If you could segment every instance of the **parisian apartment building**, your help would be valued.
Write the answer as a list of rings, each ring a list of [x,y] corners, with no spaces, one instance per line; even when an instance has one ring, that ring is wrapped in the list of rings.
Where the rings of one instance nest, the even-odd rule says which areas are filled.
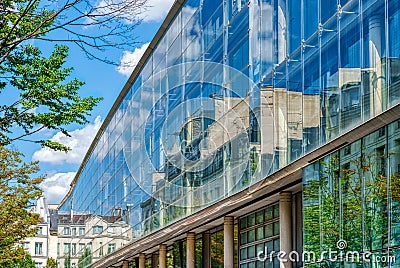
[[[35,263],[36,268],[41,268],[46,266],[48,258],[52,257],[56,260],[57,256],[54,250],[54,247],[57,243],[57,235],[52,234],[51,225],[51,221],[54,225],[58,223],[52,219],[51,215],[57,211],[57,205],[47,204],[45,197],[40,197],[37,201],[35,205],[32,209],[32,212],[39,215],[39,221],[36,226],[32,226],[32,228],[37,228],[38,231],[34,237],[30,237],[20,242],[20,246],[24,248],[30,255]]]
[[[42,268],[46,267],[48,258],[52,258],[57,261],[57,267],[77,268],[87,266],[88,259],[95,261],[115,251],[117,247],[122,247],[131,241],[131,229],[129,225],[123,221],[118,221],[119,217],[114,216],[108,217],[101,217],[87,214],[63,215],[58,215],[57,204],[47,204],[45,197],[40,197],[33,208],[32,212],[39,215],[39,223],[35,226],[31,226],[38,230],[34,237],[30,237],[20,242],[20,246],[24,248],[31,256],[36,268]],[[96,250],[97,254],[93,255],[92,250]]]

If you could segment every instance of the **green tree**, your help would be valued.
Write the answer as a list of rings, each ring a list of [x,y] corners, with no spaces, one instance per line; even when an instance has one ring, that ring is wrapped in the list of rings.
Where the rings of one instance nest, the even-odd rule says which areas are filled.
[[[19,253],[16,254],[18,254],[18,258],[16,258],[6,263],[4,263],[0,264],[0,267],[9,268],[35,268],[35,263],[32,259],[30,255],[22,248],[21,247],[17,247],[16,246],[15,251]]]
[[[71,259],[69,254],[68,254],[65,259],[64,264],[64,268],[71,268]]]
[[[78,261],[78,268],[83,268],[91,264],[92,262],[92,254],[90,249],[88,248],[86,248],[85,252],[80,257]]]
[[[33,205],[34,200],[41,196],[42,192],[38,185],[43,181],[43,177],[34,175],[39,169],[37,162],[29,163],[24,163],[22,159],[23,155],[17,151],[0,146],[0,267],[11,267],[11,264],[15,261],[23,259],[27,256],[24,250],[16,246],[18,242],[29,236],[34,236],[38,229],[30,227],[38,223],[39,215],[31,213],[29,210]]]
[[[57,261],[53,258],[51,257],[47,259],[47,263],[45,267],[46,268],[57,268]]]
[[[43,56],[38,48],[31,45],[25,45],[10,54],[0,67],[0,90],[19,92],[16,98],[9,101],[3,98],[3,103],[0,107],[0,145],[5,146],[10,144],[17,140],[27,140],[27,136],[35,137],[33,135],[45,129],[58,130],[68,136],[69,135],[65,127],[71,124],[84,124],[88,122],[86,118],[101,98],[88,97],[84,98],[79,96],[79,89],[84,83],[75,79],[68,78],[73,68],[64,68],[65,60],[68,55],[68,48],[64,46],[56,46],[52,54],[47,58]],[[51,140],[39,138],[29,140],[40,144],[51,149],[67,151],[67,147]]]

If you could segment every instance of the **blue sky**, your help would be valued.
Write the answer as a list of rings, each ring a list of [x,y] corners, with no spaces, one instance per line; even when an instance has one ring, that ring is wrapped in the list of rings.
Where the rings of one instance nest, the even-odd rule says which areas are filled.
[[[67,65],[74,67],[74,71],[73,76],[86,83],[81,90],[81,96],[90,96],[103,97],[104,99],[93,111],[89,119],[90,123],[85,126],[70,126],[68,130],[72,136],[70,139],[59,133],[51,131],[46,131],[40,134],[53,139],[59,141],[73,148],[69,153],[55,152],[46,149],[42,149],[37,145],[24,142],[18,143],[17,147],[23,151],[28,160],[40,160],[41,173],[47,173],[47,178],[42,185],[44,191],[44,195],[49,203],[59,203],[69,189],[69,185],[100,126],[127,80],[133,68],[125,68],[106,64],[96,60],[89,60],[84,53],[74,46],[70,45],[70,55],[67,61]],[[148,0],[149,7],[143,18],[143,23],[136,28],[136,33],[139,43],[137,48],[132,51],[110,51],[110,57],[118,59],[122,62],[135,64],[140,58],[162,22],[174,0]],[[48,46],[44,46],[43,52],[48,55],[51,51],[52,47]]]

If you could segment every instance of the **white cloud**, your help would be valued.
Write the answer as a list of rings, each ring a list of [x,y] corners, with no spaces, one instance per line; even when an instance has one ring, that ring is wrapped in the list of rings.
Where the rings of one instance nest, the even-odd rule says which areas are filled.
[[[58,204],[64,197],[67,193],[70,187],[70,183],[71,183],[76,173],[74,172],[69,172],[65,173],[57,173],[52,175],[45,179],[43,183],[41,185],[44,195],[46,198],[48,203],[53,204]]]
[[[164,19],[171,8],[173,3],[174,3],[174,0],[150,0],[146,3],[146,7],[145,10],[141,12],[138,16],[141,19],[143,19],[143,22],[156,22],[160,21]]]
[[[171,8],[175,0],[147,0],[143,1],[121,0],[100,0],[97,4],[93,10],[91,14],[93,16],[97,15],[101,15],[106,18],[111,17],[122,19],[124,23],[129,24],[141,20],[146,23],[160,22],[164,19]],[[92,22],[97,23],[89,17],[86,18],[86,23],[90,25]]]
[[[42,162],[46,162],[56,164],[60,164],[64,162],[68,163],[77,164],[81,163],[84,156],[85,156],[88,149],[99,129],[102,123],[101,117],[98,115],[93,124],[89,124],[83,128],[74,130],[70,132],[71,137],[66,136],[60,132],[59,132],[52,137],[51,140],[61,143],[71,148],[71,150],[67,153],[52,150],[45,148],[40,149],[33,154],[33,160],[37,160]]]
[[[117,71],[122,74],[129,77],[131,74],[134,68],[137,64],[143,55],[147,48],[149,44],[150,43],[146,43],[141,46],[142,47],[136,48],[133,52],[125,51],[124,50],[123,55],[120,61],[120,65],[118,66]]]

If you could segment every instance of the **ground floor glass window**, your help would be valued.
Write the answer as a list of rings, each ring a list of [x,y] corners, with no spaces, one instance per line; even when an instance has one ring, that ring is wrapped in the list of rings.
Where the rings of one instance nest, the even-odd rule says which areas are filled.
[[[277,253],[280,249],[279,232],[279,205],[275,204],[253,213],[239,219],[239,260],[240,268],[279,268],[279,264],[273,251]]]

